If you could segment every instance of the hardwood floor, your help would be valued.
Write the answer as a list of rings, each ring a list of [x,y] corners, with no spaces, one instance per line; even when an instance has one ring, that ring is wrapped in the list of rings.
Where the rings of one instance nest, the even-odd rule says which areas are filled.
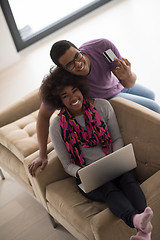
[[[51,223],[49,216],[44,208],[30,195],[12,178],[5,172],[3,171],[5,176],[5,180],[0,180],[0,239],[3,240],[63,240],[77,240],[69,233],[59,224],[55,230]]]

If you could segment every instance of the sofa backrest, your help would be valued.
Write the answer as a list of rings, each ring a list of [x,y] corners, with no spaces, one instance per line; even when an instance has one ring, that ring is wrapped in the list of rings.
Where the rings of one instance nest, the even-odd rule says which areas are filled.
[[[139,182],[141,183],[151,176],[160,169],[160,114],[156,113],[149,109],[140,105],[125,99],[118,97],[111,100],[110,102],[113,107],[114,108],[119,125],[125,144],[132,143],[134,148],[135,153],[137,162],[137,174]]]

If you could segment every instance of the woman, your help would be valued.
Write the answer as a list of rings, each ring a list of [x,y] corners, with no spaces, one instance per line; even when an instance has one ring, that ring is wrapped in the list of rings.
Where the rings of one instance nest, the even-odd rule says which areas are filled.
[[[60,109],[60,113],[53,121],[50,128],[50,136],[57,154],[66,172],[72,176],[76,177],[77,187],[80,183],[80,180],[78,176],[78,170],[106,155],[124,146],[123,141],[113,109],[108,101],[103,99],[87,99],[88,89],[86,77],[80,76],[75,76],[68,72],[57,67],[55,70],[51,70],[49,75],[44,80],[40,89],[43,102],[47,106],[56,109]],[[132,170],[94,190],[88,193],[84,193],[80,188],[79,191],[86,197],[93,200],[106,202],[112,213],[123,220],[130,228],[137,228],[137,234],[129,239],[146,240],[152,239],[151,238],[152,225],[150,221],[153,215],[151,208],[147,207],[145,197],[135,177],[135,171]]]

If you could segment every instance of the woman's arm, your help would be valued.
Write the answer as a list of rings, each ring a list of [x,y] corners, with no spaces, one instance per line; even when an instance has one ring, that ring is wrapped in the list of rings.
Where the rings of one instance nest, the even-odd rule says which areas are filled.
[[[125,145],[124,144],[119,128],[115,113],[111,105],[107,100],[101,99],[96,99],[95,104],[95,106],[101,116],[105,122],[107,126],[108,130],[112,140],[113,147],[113,151],[117,151],[116,150],[121,148]]]
[[[113,151],[115,151],[123,147],[124,145],[124,144],[120,131],[116,117],[115,113],[112,107],[109,102],[109,117],[107,123],[108,128],[112,141],[113,146],[111,147],[113,147]]]

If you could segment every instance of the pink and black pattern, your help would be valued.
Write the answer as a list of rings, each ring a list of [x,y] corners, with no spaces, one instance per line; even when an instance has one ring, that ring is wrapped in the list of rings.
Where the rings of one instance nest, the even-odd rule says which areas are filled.
[[[97,144],[101,144],[104,153],[107,155],[110,150],[112,143],[107,127],[104,122],[100,115],[94,106],[88,101],[84,99],[83,102],[83,107],[84,117],[87,129],[85,129],[79,125],[75,118],[71,115],[67,108],[63,108],[60,113],[60,125],[62,133],[62,137],[65,143],[67,149],[71,157],[71,161],[75,164],[83,167],[87,164],[86,163],[81,150],[81,146],[89,148],[89,147],[93,147],[99,145]]]

